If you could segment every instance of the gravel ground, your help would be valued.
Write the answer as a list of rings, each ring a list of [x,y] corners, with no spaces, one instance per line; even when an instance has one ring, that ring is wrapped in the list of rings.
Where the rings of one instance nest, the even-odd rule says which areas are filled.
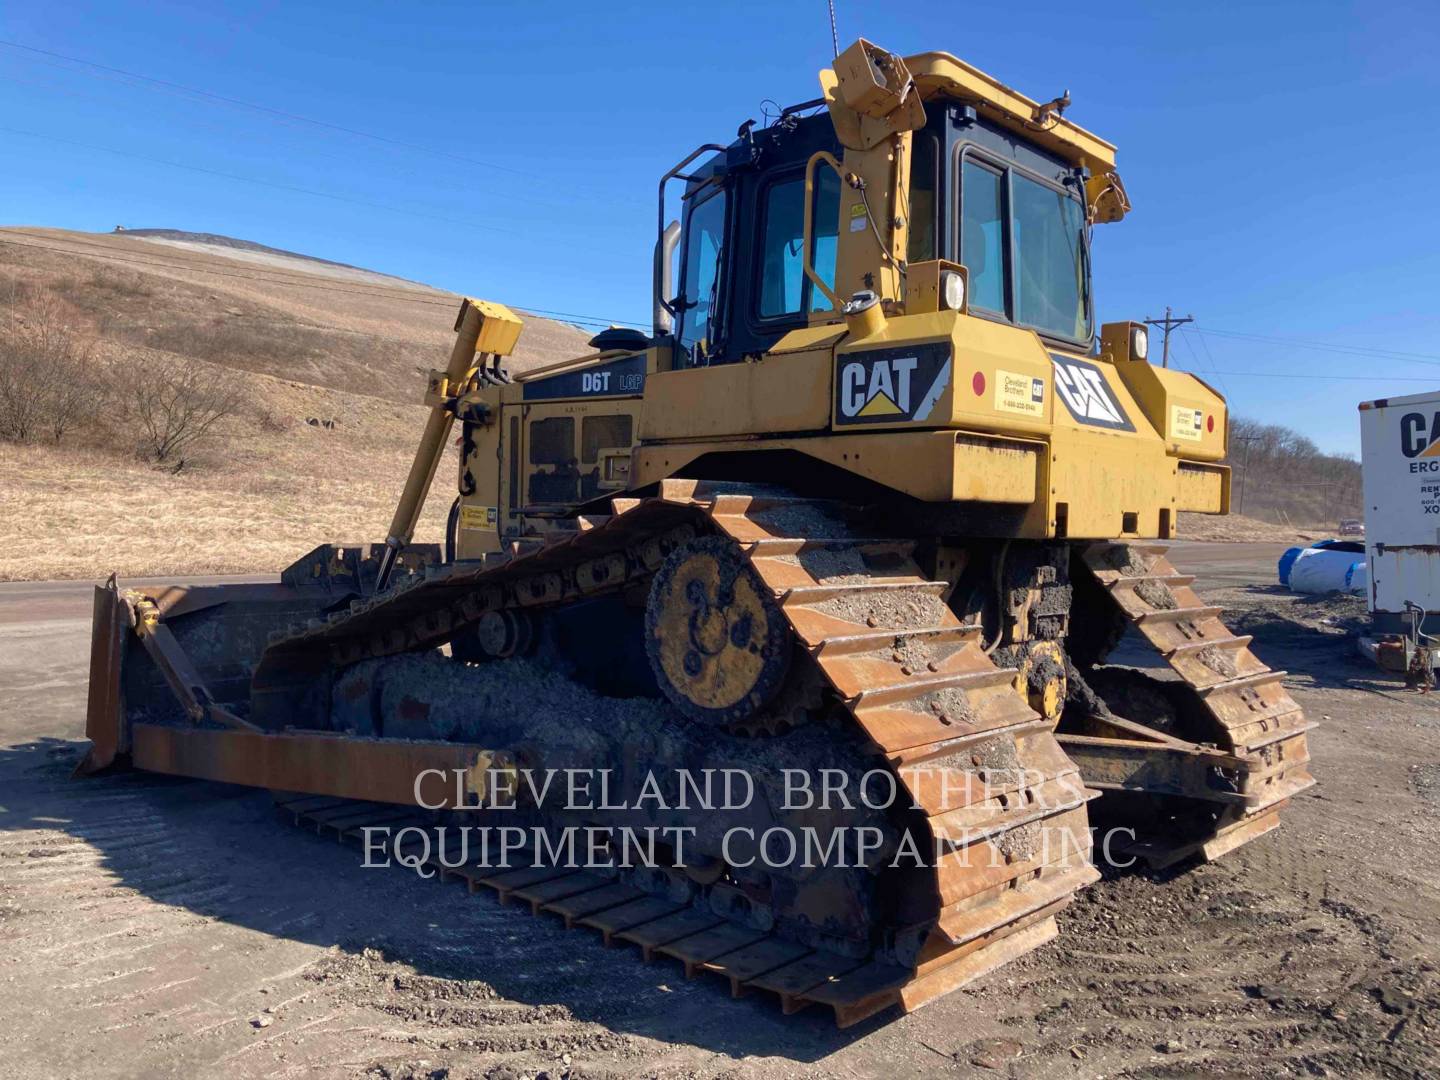
[[[1318,787],[1296,799],[1281,828],[1217,863],[1164,874],[1114,870],[1062,914],[1059,940],[910,1016],[883,1016],[842,1033],[818,1009],[787,1018],[763,994],[732,1002],[718,980],[687,981],[669,961],[645,967],[630,948],[606,950],[592,936],[400,870],[363,869],[356,852],[279,822],[260,793],[134,774],[81,782],[67,776],[81,745],[86,599],[46,601],[43,592],[0,593],[0,912],[7,947],[0,959],[0,1054],[6,1076],[443,1077],[990,1077],[1427,1077],[1439,1074],[1440,871],[1432,854],[1440,837],[1440,696],[1411,694],[1355,656],[1348,634],[1358,606],[1346,599],[1303,600],[1269,587],[1277,546],[1193,546],[1171,556],[1231,618],[1269,665],[1289,670],[1293,695],[1322,726],[1310,735]]]

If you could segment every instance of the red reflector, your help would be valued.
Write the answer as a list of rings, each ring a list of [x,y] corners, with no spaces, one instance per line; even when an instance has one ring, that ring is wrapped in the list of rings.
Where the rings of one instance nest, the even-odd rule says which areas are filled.
[[[1213,433],[1215,425],[1214,416],[1211,415],[1207,417],[1207,431]]]
[[[984,394],[986,387],[986,380],[983,372],[976,372],[973,377],[972,382],[972,387],[975,394],[980,396]]]

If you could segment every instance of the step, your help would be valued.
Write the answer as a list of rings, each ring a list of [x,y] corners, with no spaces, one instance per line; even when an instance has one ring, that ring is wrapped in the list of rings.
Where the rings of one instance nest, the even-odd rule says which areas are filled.
[[[972,729],[950,736],[957,728],[943,726],[931,714],[910,710],[883,709],[858,717],[867,733],[896,768],[911,766],[1000,736],[1017,737],[1049,729],[1052,724],[1017,698],[1012,720]],[[922,726],[915,721],[930,721]],[[922,732],[935,736],[927,739]]]
[[[736,999],[745,995],[748,982],[812,954],[813,950],[804,945],[767,936],[752,944],[724,954],[713,959],[700,962],[699,966],[702,970],[714,972],[730,980],[731,993]]]
[[[799,554],[803,551],[814,550],[828,550],[854,548],[882,548],[891,549],[902,555],[912,554],[916,546],[915,541],[877,537],[857,537],[836,539],[780,538],[771,538],[749,541],[746,545],[748,553],[752,558],[766,558]]]
[[[1253,635],[1240,635],[1197,640],[1177,645],[1162,654],[1168,659],[1194,652],[1212,646],[1223,649],[1237,649],[1249,646],[1253,640]]]
[[[1146,582],[1153,582],[1172,587],[1183,587],[1192,585],[1197,579],[1194,575],[1175,574],[1159,575],[1118,576],[1109,580],[1108,585],[1111,590],[1122,587],[1131,587]]]
[[[1245,741],[1244,746],[1247,752],[1253,752],[1276,743],[1300,736],[1318,727],[1318,722],[1312,721],[1307,721],[1287,727],[1282,726],[1259,737]],[[1302,715],[1302,710],[1297,708],[1292,712],[1282,715]]]
[[[1223,608],[1215,606],[1194,606],[1169,609],[1158,609],[1145,612],[1135,616],[1135,622],[1140,625],[1155,623],[1168,623],[1188,621],[1197,621],[1217,617],[1223,612]]]
[[[1268,684],[1281,682],[1288,672],[1268,670],[1228,680],[1205,687],[1197,688],[1196,691],[1202,699],[1206,699],[1221,693],[1244,690]]]
[[[823,585],[794,587],[785,591],[781,599],[783,604],[805,606],[822,603],[849,595],[875,594],[885,592],[909,592],[940,596],[950,587],[944,582],[876,582],[848,585]]]
[[[989,670],[919,678],[885,687],[862,690],[855,695],[852,701],[854,709],[881,707],[915,699],[926,694],[952,688],[967,690],[977,690],[995,686],[1010,685],[1018,674],[1018,668],[993,668]]]
[[[896,637],[903,637],[921,639],[934,644],[962,644],[979,638],[983,629],[978,623],[969,625],[934,627],[911,631],[880,630],[857,634],[842,635],[824,639],[811,652],[822,661],[833,657],[855,655],[892,649]]]

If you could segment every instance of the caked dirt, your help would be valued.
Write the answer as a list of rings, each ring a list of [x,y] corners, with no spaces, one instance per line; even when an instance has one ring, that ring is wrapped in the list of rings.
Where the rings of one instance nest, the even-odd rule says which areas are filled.
[[[1273,667],[1287,669],[1293,696],[1321,726],[1309,738],[1318,786],[1296,799],[1281,828],[1216,863],[1159,873],[1111,868],[1062,915],[1059,940],[910,1016],[885,1015],[842,1033],[817,1009],[786,1018],[764,994],[732,1002],[720,980],[687,981],[669,960],[647,967],[629,947],[605,950],[596,937],[398,869],[364,869],[358,852],[281,822],[262,793],[134,774],[77,782],[67,776],[80,748],[84,623],[7,621],[0,591],[0,852],[0,1056],[7,1076],[662,1077],[1110,1077],[1433,1076],[1440,1072],[1440,867],[1440,697],[1410,693],[1354,653],[1350,632],[1364,605],[1351,599],[1300,599],[1270,586],[1276,549],[1215,557],[1217,546],[1177,547],[1172,555]]]

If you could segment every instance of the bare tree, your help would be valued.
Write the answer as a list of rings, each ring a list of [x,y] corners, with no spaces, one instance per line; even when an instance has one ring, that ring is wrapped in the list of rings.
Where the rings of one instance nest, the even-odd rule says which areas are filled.
[[[127,413],[141,435],[145,453],[158,462],[171,461],[210,435],[219,422],[237,412],[246,397],[244,377],[235,371],[197,362],[165,359],[148,362],[125,374]]]
[[[58,443],[94,403],[98,379],[94,365],[94,340],[75,331],[67,322],[60,304],[52,297],[42,295],[25,299],[0,325],[0,438],[23,442],[46,438]]]

